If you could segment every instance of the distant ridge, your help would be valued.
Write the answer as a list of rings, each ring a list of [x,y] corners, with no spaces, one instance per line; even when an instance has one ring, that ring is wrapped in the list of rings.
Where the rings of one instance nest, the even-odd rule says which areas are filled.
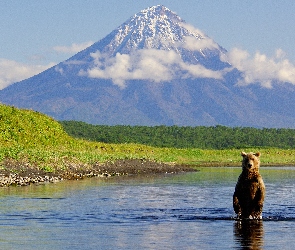
[[[0,91],[0,102],[20,107],[33,109],[49,115],[58,120],[76,120],[94,124],[117,125],[142,125],[146,126],[163,125],[194,126],[202,125],[209,126],[218,124],[228,126],[272,127],[295,127],[295,86],[290,84],[274,84],[272,88],[263,88],[258,85],[239,86],[237,83],[243,74],[236,69],[232,69],[232,65],[226,61],[224,56],[227,51],[221,46],[201,31],[187,23],[176,14],[164,6],[156,5],[141,11],[130,18],[104,38],[65,61],[37,75],[23,81],[15,83]]]

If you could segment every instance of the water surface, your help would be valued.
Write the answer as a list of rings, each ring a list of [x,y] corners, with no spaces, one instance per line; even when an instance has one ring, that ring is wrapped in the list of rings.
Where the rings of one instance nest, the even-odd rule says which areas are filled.
[[[235,220],[232,205],[232,197],[237,179],[241,168],[202,168],[199,172],[176,175],[163,175],[135,178],[113,178],[107,179],[95,178],[79,181],[64,181],[59,183],[36,186],[0,188],[0,249],[242,249],[292,249],[295,244],[294,234],[295,226],[295,167],[265,167],[260,169],[266,186],[266,198],[263,213],[263,221],[240,222]]]

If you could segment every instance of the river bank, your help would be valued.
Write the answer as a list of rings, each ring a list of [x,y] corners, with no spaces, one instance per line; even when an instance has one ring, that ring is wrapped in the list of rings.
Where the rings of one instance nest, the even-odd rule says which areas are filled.
[[[158,174],[175,174],[185,172],[191,172],[198,171],[198,167],[235,167],[241,165],[236,162],[206,162],[204,161],[192,162],[188,164],[166,163],[153,161],[145,159],[126,159],[124,160],[109,161],[104,163],[96,163],[92,165],[86,164],[82,164],[68,163],[66,167],[58,168],[53,171],[46,171],[45,169],[41,169],[37,166],[33,166],[27,163],[13,160],[6,160],[3,162],[3,166],[0,170],[0,187],[17,186],[24,186],[32,184],[41,184],[49,182],[58,182],[64,180],[77,180],[87,178],[96,177],[109,178],[107,177],[118,176],[151,175]],[[293,163],[269,163],[265,164],[261,164],[261,167],[282,166],[294,166]]]
[[[52,173],[24,163],[6,160],[5,163],[5,168],[0,170],[0,187],[15,186],[24,186],[32,184],[40,184],[48,182],[56,182],[64,180],[75,180],[93,177],[103,177],[137,175],[144,175],[157,174],[172,173],[191,172],[196,170],[193,166],[178,164],[170,164],[162,163],[141,159],[131,159],[127,160],[118,160],[113,162],[99,163],[89,166],[73,164],[69,164],[66,168],[57,170]]]
[[[201,166],[239,166],[241,162],[241,151],[254,152],[262,152],[261,165],[295,165],[295,149],[258,147],[241,149],[241,147],[224,149],[179,148],[171,147],[155,147],[143,144],[129,143],[114,144],[74,138],[67,134],[60,123],[48,116],[31,110],[23,110],[0,104],[0,114],[1,118],[0,129],[0,186],[21,185],[27,185],[34,183],[54,182],[65,179],[78,179],[95,176],[133,175],[138,174],[173,173],[192,171]],[[144,159],[142,160],[116,160],[118,159]],[[222,141],[222,136],[214,139]],[[224,137],[225,141],[229,137]]]

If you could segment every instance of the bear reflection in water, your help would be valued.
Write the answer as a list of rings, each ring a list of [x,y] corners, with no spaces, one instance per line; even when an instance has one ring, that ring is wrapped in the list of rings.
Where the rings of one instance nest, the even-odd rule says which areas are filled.
[[[265,186],[262,178],[259,172],[260,162],[260,152],[254,153],[250,153],[240,152],[243,158],[242,165],[242,172],[239,177],[236,185],[235,190],[233,197],[233,208],[239,219],[262,219],[262,210],[264,201],[265,193]]]
[[[241,249],[263,249],[264,242],[263,238],[264,234],[263,225],[263,221],[261,220],[238,220],[235,222],[234,229],[234,233],[236,241],[240,245]]]

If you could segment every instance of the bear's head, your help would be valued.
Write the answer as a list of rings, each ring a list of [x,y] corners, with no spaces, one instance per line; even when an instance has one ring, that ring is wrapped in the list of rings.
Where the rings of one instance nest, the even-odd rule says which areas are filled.
[[[243,170],[250,171],[258,171],[260,166],[260,158],[259,158],[261,154],[260,152],[254,153],[249,153],[241,152],[241,156],[243,157],[242,166]]]

